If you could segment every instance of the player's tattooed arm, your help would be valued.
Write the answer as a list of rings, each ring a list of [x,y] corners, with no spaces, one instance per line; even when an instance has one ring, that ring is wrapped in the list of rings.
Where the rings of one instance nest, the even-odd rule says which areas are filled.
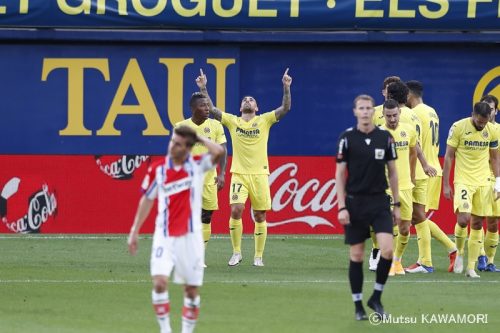
[[[282,79],[283,85],[283,96],[282,105],[275,110],[275,112],[277,120],[281,119],[290,111],[291,107],[291,94],[290,87],[292,82],[292,78],[288,75],[288,71],[289,69],[287,68],[284,74]]]
[[[209,107],[209,112],[216,120],[221,121],[222,117],[222,111],[214,106],[212,101],[208,93],[207,86],[206,88],[207,82],[207,78],[202,69],[200,69],[200,74],[196,79],[197,86],[199,87],[201,93],[208,99]]]

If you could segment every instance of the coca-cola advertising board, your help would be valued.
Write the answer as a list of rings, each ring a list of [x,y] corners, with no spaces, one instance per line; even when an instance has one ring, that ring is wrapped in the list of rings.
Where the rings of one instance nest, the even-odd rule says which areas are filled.
[[[128,233],[141,193],[141,183],[150,162],[164,157],[160,156],[134,155],[90,156],[16,156],[0,155],[2,170],[0,177],[0,232],[25,233]],[[335,180],[335,159],[331,157],[270,157],[271,173],[269,179],[272,197],[272,209],[267,216],[269,232],[280,234],[337,234],[344,232],[337,220],[337,202]],[[219,192],[219,209],[213,216],[213,234],[228,233],[229,210],[229,177],[228,173],[225,188]],[[434,218],[449,233],[453,232],[454,216],[449,203],[442,201],[441,208]],[[248,204],[243,217],[245,233],[253,233],[252,218]],[[153,210],[144,226],[143,232],[153,232],[155,211]]]

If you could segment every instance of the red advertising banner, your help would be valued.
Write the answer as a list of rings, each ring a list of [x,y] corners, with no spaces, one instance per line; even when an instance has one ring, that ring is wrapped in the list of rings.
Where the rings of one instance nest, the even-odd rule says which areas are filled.
[[[141,194],[140,186],[148,165],[160,156],[125,155],[121,156],[61,155],[0,155],[0,205],[0,233],[25,233],[29,232],[52,233],[128,233]],[[270,234],[343,234],[343,229],[336,219],[337,213],[337,203],[335,181],[335,161],[333,157],[286,156],[270,158],[271,174],[269,178],[272,198],[272,210],[266,215]],[[229,208],[229,190],[230,174],[228,174],[225,187],[219,194],[219,209],[213,216],[212,229],[215,234],[228,234]],[[455,219],[451,204],[442,198],[440,210],[434,213],[433,218],[447,233],[453,233]],[[248,203],[243,217],[244,233],[253,233],[253,226]],[[144,225],[142,232],[153,232],[155,210]]]

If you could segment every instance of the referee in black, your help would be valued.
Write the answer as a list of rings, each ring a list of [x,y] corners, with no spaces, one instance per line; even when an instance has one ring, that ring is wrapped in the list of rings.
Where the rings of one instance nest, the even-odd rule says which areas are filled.
[[[350,245],[349,279],[355,308],[355,320],[368,320],[362,301],[364,243],[370,236],[370,226],[374,229],[381,252],[381,256],[376,272],[376,280],[373,293],[367,303],[381,319],[386,315],[381,302],[381,294],[388,277],[393,255],[393,223],[397,223],[400,218],[397,174],[395,164],[397,157],[394,140],[390,133],[374,125],[372,121],[374,110],[374,99],[367,95],[360,95],[354,99],[354,112],[357,122],[356,127],[350,128],[341,134],[339,139],[336,170],[336,183],[338,203],[338,220],[345,228],[345,243]],[[390,202],[386,190],[388,186],[386,176],[386,165],[391,190],[393,194],[394,206],[391,216]]]

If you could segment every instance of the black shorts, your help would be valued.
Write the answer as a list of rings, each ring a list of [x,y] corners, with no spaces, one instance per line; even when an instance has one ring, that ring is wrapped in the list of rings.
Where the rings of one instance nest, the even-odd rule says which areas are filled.
[[[345,226],[345,243],[352,245],[362,243],[370,237],[370,225],[376,233],[388,233],[392,234],[393,226],[393,220],[390,208],[390,197],[383,193],[379,194],[358,196],[346,195],[346,207],[350,216],[350,224]]]

